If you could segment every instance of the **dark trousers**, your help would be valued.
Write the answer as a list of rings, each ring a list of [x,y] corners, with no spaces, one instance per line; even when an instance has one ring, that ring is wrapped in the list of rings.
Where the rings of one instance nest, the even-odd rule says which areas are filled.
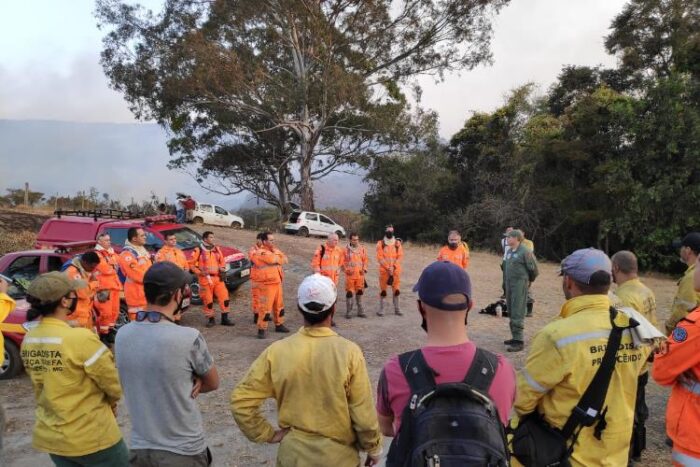
[[[128,450],[123,440],[120,440],[118,443],[111,447],[94,453],[82,456],[64,456],[53,454],[49,455],[56,467],[128,467]]]
[[[639,459],[642,453],[646,448],[646,430],[645,423],[649,415],[649,410],[645,400],[645,388],[648,382],[649,376],[648,371],[638,377],[638,382],[636,398],[635,411],[632,437],[630,445],[630,459]]]

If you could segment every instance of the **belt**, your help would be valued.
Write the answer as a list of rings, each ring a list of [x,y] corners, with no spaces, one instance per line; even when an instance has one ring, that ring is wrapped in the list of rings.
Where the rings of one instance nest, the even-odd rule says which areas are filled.
[[[700,383],[686,378],[685,378],[680,381],[680,382],[683,387],[690,392],[696,395],[700,395]]]

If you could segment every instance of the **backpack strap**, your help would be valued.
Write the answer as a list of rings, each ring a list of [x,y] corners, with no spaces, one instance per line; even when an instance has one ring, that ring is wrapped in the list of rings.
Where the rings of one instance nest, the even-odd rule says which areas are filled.
[[[436,384],[434,376],[434,370],[428,366],[420,349],[413,351],[404,353],[399,355],[399,363],[405,377],[410,387],[412,395],[421,393],[427,389],[433,388]]]
[[[487,394],[495,376],[498,365],[498,357],[493,353],[477,347],[473,360],[467,373],[464,379],[464,383],[485,394]]]

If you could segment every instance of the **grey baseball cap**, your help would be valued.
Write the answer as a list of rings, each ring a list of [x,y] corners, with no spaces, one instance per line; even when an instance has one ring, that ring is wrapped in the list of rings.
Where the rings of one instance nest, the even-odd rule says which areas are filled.
[[[610,258],[602,251],[594,248],[578,249],[568,256],[562,261],[559,275],[566,275],[583,284],[590,284],[591,277],[594,273],[602,271],[612,276],[612,264]]]

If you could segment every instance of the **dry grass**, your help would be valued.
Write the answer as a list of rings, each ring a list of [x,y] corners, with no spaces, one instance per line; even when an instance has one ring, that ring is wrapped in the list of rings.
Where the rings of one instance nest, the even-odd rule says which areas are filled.
[[[0,256],[11,252],[25,250],[33,248],[36,240],[36,233],[27,230],[23,230],[18,232],[11,232],[0,228]]]

